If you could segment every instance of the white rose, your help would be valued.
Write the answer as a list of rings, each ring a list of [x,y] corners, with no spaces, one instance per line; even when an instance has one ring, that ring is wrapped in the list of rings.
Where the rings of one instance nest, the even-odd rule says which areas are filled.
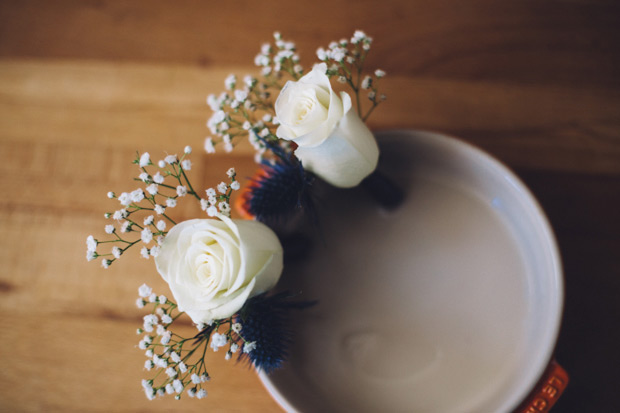
[[[346,188],[356,186],[366,177],[375,170],[378,161],[379,151],[374,137],[352,107],[351,98],[347,93],[341,91],[340,96],[332,90],[329,79],[326,74],[327,66],[323,63],[314,67],[311,71],[296,82],[288,81],[275,102],[275,111],[280,124],[276,133],[279,138],[293,141],[298,145],[295,154],[307,170],[311,171],[334,186]]]
[[[229,317],[236,313],[243,305],[248,298],[267,291],[273,287],[279,279],[283,266],[282,246],[274,232],[261,222],[245,220],[231,220],[225,216],[219,219],[197,219],[185,221],[173,227],[168,233],[155,260],[157,268],[163,279],[167,281],[181,311],[186,312],[196,324]]]

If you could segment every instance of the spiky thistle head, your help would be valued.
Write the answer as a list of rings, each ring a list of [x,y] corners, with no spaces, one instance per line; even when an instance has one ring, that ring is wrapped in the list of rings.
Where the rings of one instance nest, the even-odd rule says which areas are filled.
[[[238,204],[241,215],[247,218],[253,218],[268,224],[280,223],[288,218],[297,211],[303,210],[311,215],[313,214],[313,204],[309,190],[314,177],[306,172],[300,163],[294,159],[280,158],[274,165],[264,164],[241,193],[238,199]]]
[[[237,315],[236,319],[242,326],[241,334],[246,342],[256,343],[254,349],[248,353],[241,353],[238,359],[250,361],[256,368],[269,373],[281,366],[288,354],[288,347],[292,341],[292,334],[289,324],[290,309],[302,309],[313,305],[317,302],[299,301],[292,301],[295,296],[287,292],[284,292],[269,296],[262,294],[248,300],[241,311]]]

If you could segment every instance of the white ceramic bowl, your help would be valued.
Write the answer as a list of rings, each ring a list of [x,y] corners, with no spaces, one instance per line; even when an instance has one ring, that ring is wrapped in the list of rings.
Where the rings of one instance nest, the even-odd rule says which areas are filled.
[[[558,248],[546,217],[529,190],[510,170],[484,152],[464,142],[440,134],[412,131],[381,132],[378,137],[382,152],[379,170],[406,191],[406,201],[392,213],[381,210],[361,188],[350,190],[329,189],[320,194],[322,241],[317,242],[304,260],[287,264],[282,289],[301,289],[305,299],[319,299],[319,305],[294,315],[296,339],[284,368],[268,376],[260,372],[261,380],[274,398],[288,412],[366,411],[371,412],[510,412],[528,395],[550,361],[559,329],[563,300],[563,280]]]

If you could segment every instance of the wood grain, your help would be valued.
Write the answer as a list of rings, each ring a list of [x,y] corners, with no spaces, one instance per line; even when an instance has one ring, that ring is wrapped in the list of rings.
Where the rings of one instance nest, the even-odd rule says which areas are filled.
[[[280,411],[250,369],[225,362],[219,353],[210,358],[213,376],[207,401],[146,401],[140,388],[144,358],[134,333],[143,313],[133,306],[138,286],[146,281],[160,291],[166,290],[149,260],[125,258],[106,271],[85,260],[85,236],[103,232],[103,213],[116,207],[104,193],[134,189],[128,177],[136,172],[131,162],[136,151],[148,151],[155,157],[193,145],[194,179],[202,188],[218,183],[228,167],[235,166],[241,176],[249,176],[254,168],[249,145],[242,145],[231,155],[201,153],[209,112],[205,102],[207,94],[220,92],[227,73],[255,73],[252,58],[275,29],[297,42],[305,66],[313,64],[315,49],[361,28],[376,39],[369,63],[389,72],[383,84],[388,100],[369,120],[372,129],[413,128],[447,132],[482,147],[516,170],[539,198],[555,230],[563,255],[567,282],[565,319],[557,350],[558,360],[571,374],[571,384],[553,411],[620,411],[608,365],[620,365],[617,332],[610,330],[620,315],[620,263],[617,252],[620,247],[620,87],[620,4],[614,1],[569,0],[384,1],[275,1],[271,3],[151,0],[147,2],[7,0],[0,3],[0,180],[0,262],[0,359],[0,411],[200,411]],[[176,210],[180,219],[195,216],[195,209]]]
[[[223,87],[223,80],[228,73],[246,74],[256,72],[252,66],[209,69],[171,65],[46,60],[42,61],[6,59],[0,62],[0,92],[4,98],[0,103],[4,140],[48,142],[95,143],[134,151],[145,142],[162,150],[172,141],[187,142],[199,147],[208,132],[204,125],[210,113],[204,99],[210,93],[219,93]],[[382,83],[390,102],[379,107],[369,122],[374,129],[397,128],[414,128],[445,131],[463,137],[497,155],[512,166],[616,174],[620,172],[620,142],[615,134],[620,124],[620,90],[594,90],[573,86],[529,86],[497,83],[493,81],[473,81],[434,79],[420,77],[391,76]],[[245,144],[240,150],[248,155],[252,148]]]
[[[0,56],[80,58],[131,61],[169,62],[208,66],[243,65],[256,54],[260,43],[270,39],[273,30],[280,30],[286,38],[296,39],[304,58],[313,57],[315,49],[336,39],[349,36],[355,29],[363,29],[377,40],[373,63],[380,62],[389,73],[444,78],[487,79],[502,82],[546,84],[618,86],[616,75],[620,61],[618,29],[620,6],[616,1],[566,0],[472,1],[440,0],[431,2],[358,0],[353,6],[348,0],[300,2],[276,0],[265,5],[250,1],[220,2],[194,0],[134,2],[99,0],[80,1],[56,0],[52,6],[38,0],[7,0],[0,5]]]

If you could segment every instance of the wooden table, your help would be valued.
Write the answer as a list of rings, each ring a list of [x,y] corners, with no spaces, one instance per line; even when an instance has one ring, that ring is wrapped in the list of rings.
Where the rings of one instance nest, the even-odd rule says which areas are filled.
[[[221,91],[226,74],[255,72],[252,61],[260,45],[275,29],[298,43],[304,65],[311,66],[316,48],[362,29],[375,38],[369,65],[386,69],[385,90],[389,100],[370,118],[373,129],[414,128],[452,133],[483,148],[515,169],[541,201],[557,234],[567,275],[565,320],[557,347],[557,358],[571,374],[572,382],[554,411],[620,411],[614,367],[620,367],[618,321],[620,314],[620,103],[620,4],[611,0],[552,0],[388,1],[247,2],[151,1],[138,2],[25,0],[0,3],[0,152],[3,196],[0,202],[0,311],[0,411],[158,411],[279,411],[251,369],[224,361],[220,354],[210,357],[213,377],[208,400],[146,401],[140,387],[144,358],[134,333],[143,313],[134,306],[138,286],[146,281],[162,292],[166,290],[150,261],[126,258],[106,271],[85,260],[85,237],[103,232],[103,213],[117,206],[105,197],[106,191],[134,189],[128,177],[136,172],[131,162],[136,151],[180,152],[187,143],[195,148],[193,175],[202,186],[214,185],[229,166],[236,166],[244,177],[254,170],[246,146],[229,155],[201,153],[209,112],[204,102],[207,94]],[[182,210],[187,218],[196,212]]]

